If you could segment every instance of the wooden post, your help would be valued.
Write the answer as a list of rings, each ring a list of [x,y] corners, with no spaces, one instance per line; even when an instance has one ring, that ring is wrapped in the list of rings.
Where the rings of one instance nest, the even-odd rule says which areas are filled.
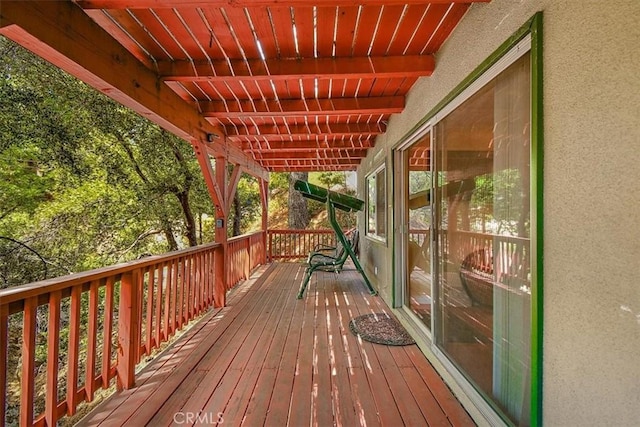
[[[138,312],[139,306],[138,302],[139,296],[139,291],[137,287],[139,282],[137,278],[139,272],[136,270],[123,274],[121,278],[120,300],[118,322],[118,344],[119,342],[117,372],[118,388],[131,389],[135,384],[135,368],[137,352],[136,349],[139,345],[140,340],[138,335],[139,331],[139,316]]]
[[[259,184],[261,204],[262,206],[262,221],[263,243],[263,258],[261,261],[263,264],[270,261],[269,256],[270,252],[267,245],[268,233],[268,181],[260,178]]]
[[[224,307],[226,304],[226,293],[227,285],[226,280],[227,228],[226,216],[228,211],[226,208],[227,200],[223,200],[224,206],[216,205],[216,218],[215,241],[222,245],[215,252],[215,280],[214,303],[215,307]],[[216,157],[215,172],[217,187],[222,190],[222,194],[225,194],[227,178],[227,165],[226,158],[222,157]]]

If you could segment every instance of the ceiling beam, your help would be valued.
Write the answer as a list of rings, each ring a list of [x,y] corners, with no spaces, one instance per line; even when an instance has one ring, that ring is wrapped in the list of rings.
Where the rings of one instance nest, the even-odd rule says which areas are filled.
[[[374,142],[370,139],[359,140],[357,139],[352,140],[348,139],[339,139],[334,141],[317,141],[313,140],[305,141],[289,141],[243,142],[242,147],[244,151],[257,151],[274,150],[283,151],[316,150],[331,151],[344,149],[363,148],[370,148],[374,147]]]
[[[196,7],[208,8],[217,7],[259,7],[270,6],[274,7],[291,6],[309,6],[309,0],[290,0],[286,2],[279,0],[75,0],[79,5],[86,9],[110,9],[173,8]],[[426,0],[315,0],[312,5],[320,7],[328,7],[378,5],[392,6],[393,5],[401,5],[424,4]],[[429,0],[428,3],[438,4],[457,3],[489,2],[491,0]]]
[[[367,149],[342,149],[344,150],[328,151],[317,150],[313,151],[309,150],[300,150],[296,152],[290,151],[286,152],[273,150],[269,151],[260,151],[252,153],[257,161],[268,160],[293,160],[312,159],[320,161],[323,160],[344,159],[361,159],[366,157],[367,153]]]
[[[314,136],[319,135],[329,137],[339,137],[362,136],[366,135],[373,136],[384,133],[385,126],[378,123],[369,124],[363,123],[330,123],[316,124],[312,123],[307,125],[269,125],[238,127],[226,126],[227,135],[231,140],[246,141],[256,138],[261,141],[268,141],[271,137],[279,141],[283,135],[309,135],[313,141]]]
[[[324,116],[345,115],[373,115],[401,113],[405,105],[405,96],[387,96],[385,97],[355,98],[309,99],[254,100],[206,101],[200,102],[201,109],[204,116],[209,117],[237,119],[251,117],[256,115],[274,117],[285,117],[291,115],[320,115]]]
[[[435,61],[433,55],[409,55],[405,56],[347,57],[328,58],[330,57],[295,59],[242,59],[199,61],[158,61],[158,72],[164,81],[182,81],[209,82],[244,79],[249,80],[289,80],[293,79],[376,78],[398,78],[428,76],[432,74],[435,68]]]
[[[227,143],[222,129],[206,120],[194,106],[184,101],[166,85],[158,84],[157,75],[147,68],[71,1],[17,1],[3,0],[0,9],[0,23],[10,22],[16,24],[0,27],[0,33],[15,41],[44,59],[83,81],[123,105],[132,109],[167,130],[191,143],[195,147],[207,140],[207,135],[218,135],[218,140],[205,144],[208,151],[228,156],[230,161],[241,164],[257,175],[263,177],[269,175],[237,146]]]

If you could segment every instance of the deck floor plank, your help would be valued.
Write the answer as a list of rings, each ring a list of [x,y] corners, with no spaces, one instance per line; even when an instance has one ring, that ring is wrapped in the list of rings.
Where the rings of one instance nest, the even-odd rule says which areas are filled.
[[[240,425],[244,417],[247,407],[255,389],[261,371],[264,365],[269,348],[275,337],[284,310],[281,308],[286,307],[286,302],[291,300],[291,296],[294,291],[289,284],[293,283],[284,276],[282,282],[286,285],[277,290],[277,300],[272,298],[272,303],[266,306],[261,318],[256,318],[256,331],[259,335],[255,346],[243,372],[223,412],[225,424],[229,424],[233,426]],[[269,393],[266,389],[261,391],[261,393]],[[263,326],[260,332],[259,326]]]
[[[275,381],[273,388],[272,395],[266,415],[264,425],[281,426],[286,425],[288,420],[294,380],[297,374],[297,369],[298,351],[302,337],[303,326],[304,318],[308,305],[296,299],[292,315],[290,326],[284,346],[282,358],[277,369]],[[299,264],[294,276],[294,282],[297,287],[302,279],[303,272],[303,268]],[[262,425],[260,424],[249,424],[247,421],[247,425]]]
[[[358,315],[354,305],[355,301],[351,296],[348,288],[349,284],[342,281],[336,281],[336,302],[334,307],[336,312],[336,320],[342,332],[342,350],[344,367],[347,371],[349,378],[349,389],[341,391],[343,397],[350,392],[351,401],[356,419],[355,425],[375,426],[380,425],[380,421],[373,394],[371,390],[360,350],[361,344],[358,339],[349,329],[349,321]],[[340,359],[336,357],[336,365],[340,366]],[[339,399],[344,403],[338,394],[334,399]]]
[[[367,375],[373,394],[380,420],[383,425],[404,425],[404,421],[400,412],[400,408],[395,399],[375,350],[376,344],[363,341],[360,346],[360,350],[367,367]],[[352,294],[356,309],[354,316],[386,311],[377,305],[377,301],[372,301],[361,292]],[[413,399],[410,395],[406,397]]]
[[[290,294],[297,290],[294,278],[299,272],[299,266],[291,264],[284,274],[283,282],[288,284],[288,297],[284,307],[281,311],[279,319],[275,327],[275,333],[269,345],[262,368],[259,373],[258,377],[244,416],[243,423],[249,426],[264,425],[270,402],[274,394],[275,389],[274,385],[277,377],[278,368],[283,360],[288,336],[296,333],[292,323],[296,317],[288,315],[300,306]],[[284,368],[289,371],[293,371],[294,363],[292,362]],[[276,394],[276,400],[283,397]]]
[[[313,367],[312,412],[312,416],[311,421],[312,425],[317,425],[322,426],[333,425],[334,415],[332,396],[332,383],[331,376],[330,355],[332,350],[329,345],[329,338],[328,325],[330,322],[329,313],[327,307],[327,301],[330,296],[330,287],[332,278],[328,275],[318,275],[318,281],[322,283],[320,292],[318,294],[318,303],[316,309],[315,329],[313,334],[314,338]]]
[[[311,416],[311,398],[313,390],[313,354],[314,334],[316,318],[316,307],[319,297],[314,295],[310,292],[306,294],[306,298],[299,302],[305,306],[300,339],[299,346],[297,350],[297,358],[290,401],[289,412],[287,423],[293,426],[309,425]]]
[[[400,347],[384,346],[363,341],[349,331],[349,321],[358,315],[376,312],[391,312],[382,299],[370,296],[358,273],[348,266],[340,275],[316,271],[302,301],[295,298],[304,272],[304,264],[282,263],[260,268],[262,275],[242,284],[230,294],[227,308],[210,312],[140,373],[134,389],[119,392],[95,409],[79,425],[139,425],[212,424],[256,426],[394,425],[470,426],[474,423],[416,345]]]
[[[360,424],[356,420],[356,407],[351,389],[352,378],[350,377],[348,353],[345,344],[346,334],[350,334],[348,324],[344,325],[344,319],[338,312],[339,297],[343,291],[338,281],[334,280],[326,283],[325,288],[328,333],[330,354],[329,359],[331,370],[331,396],[337,424],[353,426]]]
[[[217,360],[214,364],[208,367],[208,374],[203,385],[182,408],[182,412],[187,413],[222,414],[239,382],[243,372],[247,368],[255,347],[263,332],[270,312],[274,311],[275,303],[283,292],[272,286],[268,286],[260,298],[253,298],[258,304],[248,311],[247,316],[241,328],[233,331],[234,337],[222,351],[222,358]],[[273,283],[275,277],[269,277],[269,283]]]

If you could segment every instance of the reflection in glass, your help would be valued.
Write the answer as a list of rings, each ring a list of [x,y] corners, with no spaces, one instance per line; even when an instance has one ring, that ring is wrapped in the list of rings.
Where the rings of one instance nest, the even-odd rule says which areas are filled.
[[[373,173],[367,177],[367,234],[383,238],[386,237],[386,170],[383,166],[381,169]]]
[[[405,154],[406,159],[405,169],[408,173],[407,188],[407,195],[404,199],[407,205],[409,231],[407,245],[407,266],[408,288],[406,304],[409,308],[424,324],[427,328],[431,330],[431,320],[432,288],[430,237],[431,220],[430,189],[432,185],[432,174],[430,168],[430,151],[431,137],[429,132],[410,147]]]
[[[435,205],[437,236],[437,290],[435,335],[437,344],[486,398],[517,424],[526,425],[529,419],[530,359],[530,278],[529,270],[530,234],[530,67],[528,54],[518,60],[434,126],[435,146],[435,172],[438,177]]]

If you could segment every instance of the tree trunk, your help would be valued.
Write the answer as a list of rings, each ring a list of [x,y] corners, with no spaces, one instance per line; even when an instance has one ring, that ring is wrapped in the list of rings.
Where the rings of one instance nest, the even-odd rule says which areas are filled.
[[[173,192],[178,199],[182,209],[186,228],[186,236],[189,242],[189,246],[198,246],[196,228],[196,221],[190,206],[189,199],[189,195],[194,178],[189,170],[187,163],[177,145],[172,145],[173,153],[180,166],[180,168],[184,176],[184,182],[183,189],[179,191],[174,190]],[[166,130],[162,132],[166,134]]]
[[[170,252],[178,250],[178,245],[174,235],[173,230],[169,221],[166,217],[163,217],[161,221],[162,223],[162,229],[164,233],[167,240],[168,247],[168,251]]]
[[[237,236],[241,234],[241,209],[239,196],[237,191],[235,192],[233,203],[234,216],[233,221],[233,236]]]
[[[290,229],[305,229],[309,225],[310,219],[307,204],[307,200],[302,196],[300,192],[294,189],[293,185],[296,180],[308,181],[308,172],[290,172],[289,189],[289,200],[288,223]]]
[[[185,222],[186,232],[186,236],[189,242],[189,246],[193,247],[198,245],[196,231],[196,224],[194,216],[189,203],[189,189],[182,191],[175,194],[179,201],[182,209]]]

